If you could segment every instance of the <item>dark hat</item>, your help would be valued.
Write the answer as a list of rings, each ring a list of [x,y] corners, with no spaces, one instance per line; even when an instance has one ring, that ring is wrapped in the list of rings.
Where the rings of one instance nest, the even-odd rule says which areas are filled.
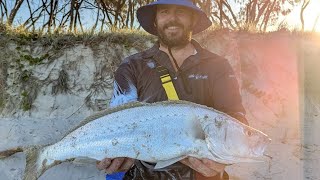
[[[195,5],[193,4],[191,0],[157,0],[157,1],[141,7],[137,10],[137,17],[140,24],[143,28],[143,29],[151,34],[156,35],[157,35],[157,30],[155,26],[154,28],[154,23],[156,12],[156,5],[176,5],[185,7],[190,9],[197,13],[199,18],[198,17],[197,23],[194,27],[193,30],[193,34],[199,33],[200,32],[208,28],[212,23],[205,13],[199,8]]]

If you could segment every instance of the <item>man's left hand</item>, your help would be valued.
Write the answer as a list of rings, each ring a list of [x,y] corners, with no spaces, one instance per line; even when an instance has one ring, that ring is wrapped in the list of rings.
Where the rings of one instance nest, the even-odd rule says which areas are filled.
[[[220,173],[223,173],[224,170],[226,165],[224,164],[218,163],[209,159],[203,158],[205,159],[199,159],[192,157],[188,157],[180,161],[182,163],[188,166],[201,174],[206,177],[210,177],[215,176]]]

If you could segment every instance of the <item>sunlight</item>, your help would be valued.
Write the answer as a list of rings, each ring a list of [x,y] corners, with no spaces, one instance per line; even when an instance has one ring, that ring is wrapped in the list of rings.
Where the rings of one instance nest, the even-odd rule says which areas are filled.
[[[304,14],[305,20],[305,26],[309,28],[305,30],[312,30],[314,26],[315,31],[316,31],[320,32],[320,22],[319,17],[317,21],[317,16],[320,16],[320,0],[311,0],[310,4],[306,9]]]
[[[314,26],[314,30],[318,32],[320,32],[320,17],[317,19],[317,16],[320,16],[320,5],[320,0],[310,0],[310,4],[307,7],[304,12],[305,30],[308,31],[312,31]],[[301,29],[301,25],[300,14],[301,6],[302,5],[298,6],[287,16],[286,21],[290,27],[291,28],[297,29]],[[316,20],[317,20],[317,22],[316,24]]]

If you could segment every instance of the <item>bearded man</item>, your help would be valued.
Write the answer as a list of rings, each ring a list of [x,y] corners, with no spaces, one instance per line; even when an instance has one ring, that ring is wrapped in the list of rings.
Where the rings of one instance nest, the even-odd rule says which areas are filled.
[[[192,35],[200,32],[211,26],[211,22],[204,12],[189,0],[159,0],[145,6],[140,7],[137,11],[137,17],[139,22],[143,29],[149,33],[158,37],[158,42],[151,48],[145,51],[133,55],[126,58],[115,73],[114,92],[110,105],[113,106],[133,101],[154,102],[161,101],[165,101],[169,99],[180,99],[208,106],[231,115],[246,124],[245,111],[242,105],[237,81],[233,71],[227,60],[201,47],[196,41],[192,39]],[[96,165],[101,170],[105,170],[108,174],[122,171],[126,172],[123,179],[191,179],[228,179],[228,175],[224,171],[226,165],[218,163],[208,159],[197,159],[192,157],[188,157],[161,170],[154,170],[154,164],[123,157],[113,159],[105,158]],[[163,77],[169,78],[164,82]]]

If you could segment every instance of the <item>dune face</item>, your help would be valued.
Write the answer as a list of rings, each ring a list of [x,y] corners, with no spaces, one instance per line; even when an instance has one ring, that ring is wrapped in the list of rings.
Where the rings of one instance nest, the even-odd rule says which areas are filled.
[[[299,35],[286,32],[278,32],[266,34],[252,34],[241,32],[216,31],[203,33],[195,37],[200,43],[211,51],[228,59],[234,70],[241,87],[242,99],[247,112],[246,116],[250,125],[268,134],[272,140],[266,151],[269,161],[262,163],[244,163],[226,167],[232,179],[319,179],[320,155],[320,130],[320,95],[320,37],[316,35]],[[139,41],[132,46],[101,40],[97,43],[86,43],[78,42],[54,51],[53,45],[42,45],[43,41],[33,41],[22,45],[18,42],[0,37],[5,43],[0,43],[0,96],[0,149],[14,147],[19,144],[46,144],[61,138],[68,129],[74,127],[80,120],[98,110],[106,108],[111,96],[112,90],[113,73],[123,58],[129,55],[151,46],[151,42]],[[47,171],[40,179],[55,179],[61,177],[72,179],[83,177],[104,178],[104,173],[99,171],[92,165],[63,163]],[[21,179],[24,168],[24,155],[20,153],[0,161],[0,174],[4,174],[3,179]],[[41,62],[33,61],[37,57],[42,57]]]

